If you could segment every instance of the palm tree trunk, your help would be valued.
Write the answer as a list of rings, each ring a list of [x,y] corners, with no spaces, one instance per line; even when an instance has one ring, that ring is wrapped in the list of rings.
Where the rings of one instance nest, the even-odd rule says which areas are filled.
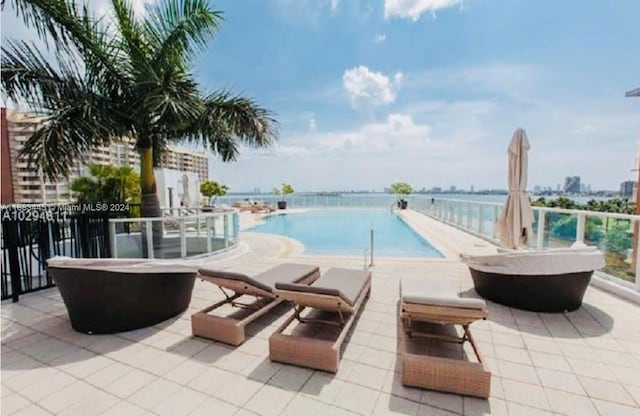
[[[140,207],[141,217],[150,217],[157,218],[162,216],[157,191],[156,183],[153,168],[153,151],[151,146],[140,149],[140,159],[141,163],[140,170],[141,192],[141,203]],[[153,245],[154,249],[158,248],[162,246],[162,239],[163,227],[161,221],[154,221],[152,226],[153,234]],[[146,233],[143,233],[143,247],[144,255],[148,257],[146,246]]]

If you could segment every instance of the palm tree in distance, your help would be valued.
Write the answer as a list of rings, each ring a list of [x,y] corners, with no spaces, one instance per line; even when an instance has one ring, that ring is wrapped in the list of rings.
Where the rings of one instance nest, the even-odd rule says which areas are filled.
[[[269,112],[250,99],[223,91],[203,92],[190,70],[197,52],[203,50],[220,26],[221,13],[211,10],[206,0],[164,0],[146,9],[144,16],[136,16],[129,0],[110,0],[112,18],[95,18],[86,3],[82,5],[70,0],[11,0],[13,7],[28,27],[33,28],[46,43],[56,49],[57,63],[49,62],[33,44],[13,39],[5,41],[2,47],[2,90],[5,97],[14,101],[25,100],[32,109],[44,116],[47,122],[33,134],[24,146],[23,153],[31,164],[53,180],[66,175],[75,162],[82,159],[94,148],[124,137],[134,137],[140,157],[141,215],[148,217],[161,216],[153,168],[159,164],[168,144],[177,141],[201,143],[224,161],[237,159],[240,144],[256,147],[270,146],[277,138],[277,123]]]

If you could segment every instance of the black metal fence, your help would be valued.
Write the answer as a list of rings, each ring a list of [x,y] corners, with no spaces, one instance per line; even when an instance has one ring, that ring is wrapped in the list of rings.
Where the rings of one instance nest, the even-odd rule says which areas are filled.
[[[18,301],[19,295],[55,286],[46,270],[46,260],[56,255],[82,258],[111,258],[109,235],[109,212],[91,213],[71,213],[51,211],[42,211],[35,214],[31,211],[21,211],[13,207],[3,207],[1,211],[1,248],[2,252],[1,289],[2,300],[11,298],[14,302]]]

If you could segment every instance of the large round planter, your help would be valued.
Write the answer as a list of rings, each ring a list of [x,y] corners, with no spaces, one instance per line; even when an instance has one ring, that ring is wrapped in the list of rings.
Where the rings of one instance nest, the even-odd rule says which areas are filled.
[[[406,209],[408,204],[408,201],[404,200],[399,200],[397,204],[399,209]]]
[[[278,209],[286,209],[287,205],[287,202],[285,201],[278,201],[277,204]]]

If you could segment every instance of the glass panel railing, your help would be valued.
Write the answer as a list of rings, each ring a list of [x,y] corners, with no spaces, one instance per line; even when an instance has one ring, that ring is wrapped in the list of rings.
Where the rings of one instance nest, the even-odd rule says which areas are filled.
[[[634,250],[634,234],[637,242],[638,228],[631,219],[603,218],[591,218],[587,217],[587,234],[598,246],[604,254],[606,266],[601,270],[609,275],[613,276],[631,284],[636,282],[635,265],[637,256]]]
[[[547,211],[545,215],[545,227],[543,237],[543,248],[550,248],[569,247],[576,241],[577,223],[577,214]]]

